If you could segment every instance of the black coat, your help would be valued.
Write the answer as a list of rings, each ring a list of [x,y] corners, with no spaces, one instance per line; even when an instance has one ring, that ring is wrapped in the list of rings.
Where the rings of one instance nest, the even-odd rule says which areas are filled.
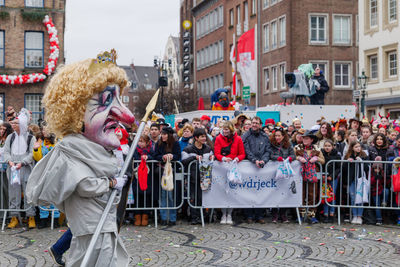
[[[261,130],[255,132],[251,129],[245,133],[242,137],[246,154],[246,158],[250,161],[254,163],[258,160],[262,160],[266,163],[270,160],[270,142],[269,138],[266,133]]]
[[[320,89],[315,91],[317,92],[309,98],[313,102],[319,102],[324,100],[325,96],[325,95],[329,90],[329,86],[323,74],[321,74],[318,76],[313,75],[312,79],[316,79],[320,84]]]
[[[161,141],[160,141],[156,143],[154,154],[154,159],[159,161],[163,161],[162,157],[166,154],[172,153],[173,157],[172,161],[179,161],[181,158],[181,152],[179,142],[177,141],[174,142],[173,147],[171,152],[167,152],[166,149],[166,143]]]
[[[349,157],[353,159],[353,162],[345,163],[343,163],[342,168],[342,185],[347,185],[348,182],[350,186],[351,182],[355,182],[356,178],[358,178],[362,177],[364,171],[365,175],[368,179],[369,165],[370,164],[364,163],[361,162],[368,159],[368,157],[361,157],[362,161],[360,161],[356,160],[356,156],[353,154]],[[358,174],[358,177],[356,177],[356,174]]]
[[[330,163],[328,166],[327,165],[328,162],[332,160],[341,160],[341,156],[340,155],[336,149],[333,149],[329,154],[323,150],[322,151],[323,154],[325,159],[325,164],[323,164],[323,169],[324,171],[326,170],[327,172],[327,175],[333,178],[338,177],[338,176],[340,173],[341,169],[340,167],[341,163],[339,162]],[[326,166],[328,167],[327,171],[326,169]],[[335,175],[335,177],[332,176]]]

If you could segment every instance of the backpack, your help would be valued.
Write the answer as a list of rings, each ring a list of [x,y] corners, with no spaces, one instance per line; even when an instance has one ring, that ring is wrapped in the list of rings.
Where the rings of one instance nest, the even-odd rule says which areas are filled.
[[[32,134],[28,134],[27,143],[27,151],[25,152],[29,152],[30,143],[33,137],[33,135]],[[10,138],[10,149],[12,145],[12,144],[14,141],[16,136],[15,131]]]

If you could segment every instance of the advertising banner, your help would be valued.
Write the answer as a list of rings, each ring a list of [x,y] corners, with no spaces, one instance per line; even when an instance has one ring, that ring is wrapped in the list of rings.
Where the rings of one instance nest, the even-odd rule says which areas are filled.
[[[238,169],[241,175],[242,183],[233,183],[228,181],[227,177],[230,170],[230,164],[215,161],[213,165],[212,176],[212,183],[210,191],[203,191],[202,200],[203,207],[210,208],[219,208],[230,207],[234,208],[269,207],[299,207],[302,203],[302,177],[300,171],[300,162],[294,161],[291,165],[294,172],[293,176],[288,178],[280,179],[275,178],[280,162],[269,162],[263,168],[259,168],[249,161],[245,161],[238,163]]]

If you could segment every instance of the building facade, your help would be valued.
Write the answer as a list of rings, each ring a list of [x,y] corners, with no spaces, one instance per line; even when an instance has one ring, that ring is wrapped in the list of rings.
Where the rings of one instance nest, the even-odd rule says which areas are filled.
[[[203,97],[206,109],[211,109],[210,96],[217,88],[224,87],[226,74],[226,63],[229,59],[226,47],[226,32],[227,28],[226,21],[226,8],[225,6],[227,1],[223,0],[205,0],[203,1],[194,1],[192,10],[193,14],[193,37],[194,81],[197,91],[197,98]]]
[[[46,28],[43,23],[44,16],[48,15],[52,20],[58,33],[59,45],[59,53],[58,64],[64,64],[64,38],[65,16],[65,0],[0,0],[0,74],[15,75],[34,73],[42,73],[47,63],[50,53],[50,48],[49,35]],[[2,105],[0,108],[0,118],[4,119],[5,108],[12,105],[17,111],[24,107],[32,112],[32,117],[34,122],[44,117],[44,110],[41,104],[41,100],[49,77],[42,82],[20,85],[6,85],[0,84],[0,97],[2,101]]]
[[[181,66],[180,62],[181,62],[179,46],[179,37],[177,37],[169,36],[165,49],[164,54],[164,62],[167,62],[168,66],[167,68],[168,88],[170,90],[177,90],[181,84]]]
[[[398,0],[385,0],[381,1],[373,0],[360,0],[358,5],[359,9],[360,41],[359,53],[360,71],[364,71],[365,75],[369,77],[366,92],[366,108],[369,119],[373,116],[376,118],[379,113],[384,114],[390,111],[392,119],[400,119],[400,91],[399,68],[399,48],[400,38],[399,17],[398,13],[400,5]]]
[[[283,101],[279,94],[288,90],[284,76],[285,72],[291,72],[303,63],[312,63],[314,67],[319,66],[323,72],[330,87],[329,91],[325,98],[325,104],[352,104],[352,92],[356,84],[357,76],[358,41],[357,26],[358,17],[357,0],[324,0],[316,2],[311,0],[294,1],[286,0],[262,0],[259,33],[259,50],[261,54],[259,80],[261,77],[259,92],[259,101],[261,105],[275,104]]]
[[[193,53],[194,65],[194,81],[198,97],[208,98],[215,89],[222,87],[232,87],[232,65],[230,61],[230,52],[234,42],[237,42],[243,33],[257,25],[258,61],[258,107],[283,102],[280,93],[288,91],[283,74],[292,71],[302,64],[310,63],[322,69],[329,85],[330,89],[325,99],[325,104],[351,104],[353,91],[357,85],[358,69],[358,0],[322,0],[317,3],[311,0],[294,1],[286,0],[198,0],[193,2],[193,35],[194,49]],[[250,105],[256,105],[255,97],[253,94]],[[237,92],[241,96],[241,87]],[[238,79],[241,84],[239,73]]]

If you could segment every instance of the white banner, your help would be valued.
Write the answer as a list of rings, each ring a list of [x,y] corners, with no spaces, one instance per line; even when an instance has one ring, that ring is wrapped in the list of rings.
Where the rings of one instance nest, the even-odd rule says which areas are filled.
[[[299,207],[302,203],[302,177],[300,173],[300,162],[294,161],[291,165],[294,171],[294,176],[287,179],[276,179],[275,177],[279,162],[270,162],[261,169],[256,167],[252,162],[244,161],[239,163],[238,168],[242,177],[242,184],[235,184],[228,182],[227,175],[230,166],[229,164],[215,161],[213,165],[212,176],[212,183],[210,191],[203,191],[202,197],[202,203],[203,207],[212,208],[223,208],[228,207],[239,208],[262,207]]]

